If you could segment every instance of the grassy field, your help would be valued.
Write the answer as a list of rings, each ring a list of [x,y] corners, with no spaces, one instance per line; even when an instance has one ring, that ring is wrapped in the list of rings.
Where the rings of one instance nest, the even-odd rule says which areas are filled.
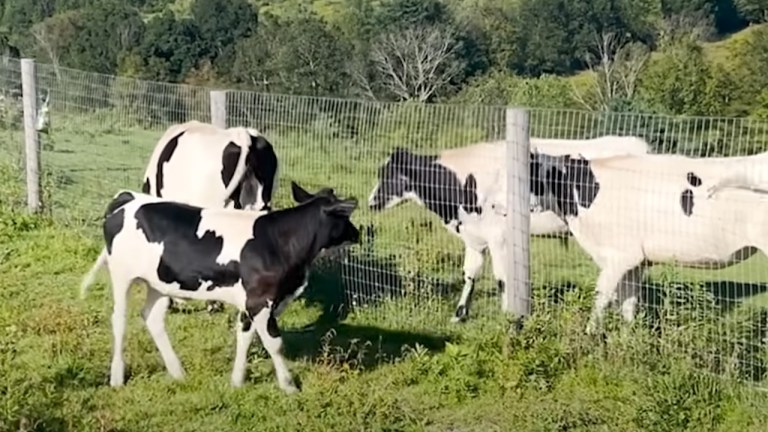
[[[103,275],[86,300],[77,299],[78,283],[100,250],[98,219],[108,199],[120,187],[138,188],[145,158],[163,130],[117,127],[109,118],[58,120],[54,135],[44,139],[46,213],[37,217],[21,214],[24,193],[18,169],[21,137],[19,131],[0,130],[0,271],[3,275],[0,309],[0,430],[156,431],[229,430],[288,431],[681,431],[759,431],[768,423],[767,395],[745,381],[762,381],[768,356],[759,341],[766,323],[762,309],[766,261],[763,255],[721,272],[679,271],[669,266],[655,268],[648,279],[646,301],[655,304],[631,326],[620,326],[615,314],[609,314],[605,338],[583,335],[597,269],[573,241],[567,250],[550,238],[532,241],[533,315],[520,330],[498,313],[499,305],[487,277],[482,281],[470,322],[459,327],[447,324],[458,295],[463,246],[431,216],[412,204],[376,216],[361,207],[352,220],[368,228],[363,246],[352,248],[342,262],[319,262],[305,297],[290,307],[281,320],[290,367],[302,384],[303,393],[288,398],[278,390],[269,358],[257,342],[253,349],[247,387],[234,391],[228,384],[234,350],[233,311],[210,316],[198,304],[168,317],[168,332],[188,374],[180,383],[170,380],[138,314],[144,288],[133,289],[125,352],[130,377],[124,389],[108,388],[111,298]],[[364,200],[375,183],[375,169],[394,143],[340,141],[311,132],[271,134],[283,167],[276,206],[289,206],[288,183],[294,179],[310,190],[326,185]]]

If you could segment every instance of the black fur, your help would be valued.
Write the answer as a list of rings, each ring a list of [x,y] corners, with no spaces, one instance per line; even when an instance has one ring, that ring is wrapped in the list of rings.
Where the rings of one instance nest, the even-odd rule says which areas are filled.
[[[688,172],[687,175],[687,180],[690,185],[694,187],[699,187],[702,183],[702,182],[701,178],[696,175],[696,174],[692,172]]]
[[[156,189],[158,197],[162,197],[162,189],[164,185],[164,164],[170,160],[178,145],[178,141],[185,132],[184,131],[170,139],[161,152],[157,162],[156,177]]]
[[[401,197],[406,193],[412,192],[420,198],[428,209],[438,215],[446,224],[452,221],[458,221],[458,211],[461,206],[465,212],[481,214],[482,210],[477,202],[477,183],[474,175],[467,176],[463,185],[455,173],[439,163],[437,155],[419,155],[411,153],[404,149],[396,149],[386,164],[379,169],[379,182],[380,186],[375,201],[374,210],[380,210],[391,197]]]
[[[680,199],[680,202],[683,213],[687,216],[691,217],[694,204],[693,193],[691,189],[687,189],[682,192]]]

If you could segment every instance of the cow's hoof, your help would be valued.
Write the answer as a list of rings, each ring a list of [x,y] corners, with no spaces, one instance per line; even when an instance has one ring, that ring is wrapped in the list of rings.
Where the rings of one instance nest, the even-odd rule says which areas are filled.
[[[209,314],[217,313],[223,311],[224,307],[223,303],[219,302],[209,302],[206,308]]]
[[[465,322],[468,318],[468,310],[466,306],[462,305],[457,308],[455,313],[451,320],[452,323],[456,323]]]

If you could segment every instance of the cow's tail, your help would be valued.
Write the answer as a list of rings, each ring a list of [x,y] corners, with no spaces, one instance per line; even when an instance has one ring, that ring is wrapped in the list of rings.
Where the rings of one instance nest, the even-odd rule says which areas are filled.
[[[251,141],[251,137],[246,128],[241,127],[234,130],[236,137],[236,143],[240,145],[241,151],[239,159],[236,168],[229,185],[227,185],[225,192],[225,196],[223,204],[226,206],[235,190],[241,182],[246,172],[246,162],[250,149]]]
[[[84,277],[81,283],[80,290],[80,298],[84,299],[88,291],[88,289],[93,282],[97,273],[106,262],[107,254],[106,246],[101,251],[96,261],[93,265],[89,271]]]

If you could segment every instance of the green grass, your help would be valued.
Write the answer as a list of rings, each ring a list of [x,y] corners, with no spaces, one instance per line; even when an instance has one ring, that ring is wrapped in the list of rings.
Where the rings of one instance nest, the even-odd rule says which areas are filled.
[[[92,119],[55,117],[56,129],[44,152],[46,212],[30,217],[19,211],[25,200],[18,170],[20,133],[0,130],[0,274],[0,430],[156,431],[229,430],[290,431],[552,431],[759,431],[768,421],[768,396],[754,388],[762,385],[767,355],[755,332],[766,325],[761,312],[763,296],[751,295],[746,302],[721,301],[761,290],[766,263],[762,255],[724,271],[679,271],[668,265],[653,269],[647,281],[649,309],[630,326],[622,326],[614,313],[608,313],[606,338],[584,336],[596,269],[574,241],[566,251],[550,238],[532,241],[532,278],[535,312],[519,330],[498,313],[498,299],[489,295],[488,262],[470,323],[453,327],[447,323],[457,298],[463,246],[424,211],[411,204],[375,216],[363,207],[353,217],[355,223],[374,227],[363,246],[352,248],[342,262],[326,260],[317,265],[305,296],[289,307],[281,320],[289,366],[303,386],[303,392],[288,398],[278,390],[270,361],[258,342],[252,349],[247,386],[236,391],[228,386],[234,349],[233,313],[205,314],[200,303],[167,317],[168,332],[188,374],[183,383],[170,380],[138,314],[144,288],[133,289],[125,350],[129,378],[124,389],[108,388],[111,341],[109,288],[102,275],[85,301],[77,298],[79,282],[100,250],[98,218],[110,196],[120,187],[138,188],[145,158],[163,130],[130,129],[98,116]],[[310,190],[326,185],[364,200],[373,186],[376,168],[394,142],[346,141],[313,132],[276,132],[271,135],[283,166],[276,206],[289,206],[288,181],[295,180]],[[349,310],[345,292],[356,291],[372,296],[400,291],[405,295]]]

